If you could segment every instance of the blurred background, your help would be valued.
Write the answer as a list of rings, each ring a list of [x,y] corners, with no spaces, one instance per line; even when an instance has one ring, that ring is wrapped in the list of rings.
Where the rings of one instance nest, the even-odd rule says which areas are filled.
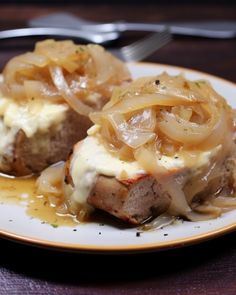
[[[31,1],[27,0],[15,1],[11,0],[5,1],[0,1],[0,30],[25,27],[30,19],[56,12],[67,12],[92,21],[107,22],[122,20],[134,22],[138,21],[143,22],[151,22],[153,23],[171,21],[199,21],[206,20],[208,21],[222,19],[229,21],[236,20],[236,2],[231,0],[218,0],[212,1],[194,0],[190,1],[184,0],[175,1],[153,0],[138,0],[140,1],[128,0],[111,1],[105,0],[80,0],[74,1],[70,0],[64,1],[56,0],[58,1]],[[232,80],[236,80],[235,67],[236,69],[236,44],[235,39],[211,39],[196,37],[174,36],[173,41],[145,60],[151,62],[156,62],[181,66],[205,71]],[[1,40],[0,53],[0,67],[1,69],[9,58],[20,53],[33,48],[34,43],[41,38],[21,38],[9,40]],[[133,32],[123,33],[120,39],[108,46],[117,47],[128,44],[140,38],[144,33]]]

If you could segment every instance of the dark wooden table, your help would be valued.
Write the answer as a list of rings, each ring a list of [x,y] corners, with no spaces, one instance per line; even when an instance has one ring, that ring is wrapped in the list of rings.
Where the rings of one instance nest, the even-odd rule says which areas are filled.
[[[236,236],[234,232],[225,236],[211,241],[185,248],[172,250],[164,252],[129,255],[94,255],[66,253],[20,245],[13,242],[2,239],[0,243],[0,294],[45,294],[61,294],[65,295],[74,294],[124,294],[133,294],[200,295],[236,294]],[[123,19],[133,21],[191,20],[224,18],[230,20],[235,19],[236,13],[236,6],[223,4],[206,4],[156,5],[147,3],[143,5],[126,5],[122,4],[106,5],[101,4],[56,6],[36,5],[0,5],[0,29],[14,28],[24,26],[29,18],[55,11],[68,11],[93,20],[109,21]],[[147,59],[146,61],[170,64],[204,71],[236,82],[236,40],[220,40],[184,37],[176,37],[172,42]],[[11,56],[32,48],[34,40],[18,40],[0,41],[0,69]],[[137,37],[137,35],[127,35],[112,46],[118,46],[129,42]]]

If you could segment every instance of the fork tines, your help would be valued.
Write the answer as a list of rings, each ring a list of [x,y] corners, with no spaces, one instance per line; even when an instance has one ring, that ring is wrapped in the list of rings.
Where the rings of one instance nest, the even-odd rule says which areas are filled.
[[[143,59],[155,52],[157,50],[171,41],[171,34],[167,26],[162,31],[156,32],[146,37],[127,46],[122,47],[121,50],[121,54],[123,59],[128,62],[133,61],[138,61]]]

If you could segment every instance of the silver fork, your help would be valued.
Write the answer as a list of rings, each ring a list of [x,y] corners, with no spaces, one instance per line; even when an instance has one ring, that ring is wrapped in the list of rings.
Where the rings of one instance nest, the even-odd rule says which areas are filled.
[[[130,45],[125,46],[118,49],[108,49],[112,54],[123,60],[127,62],[135,61],[139,61],[144,59],[166,44],[171,41],[171,34],[168,28],[166,27],[163,31],[154,33],[142,39],[130,44]]]
[[[22,28],[0,31],[0,40],[3,39],[7,39],[23,37],[48,36],[53,37],[51,36],[62,38],[62,37],[78,39],[78,40],[82,40],[84,42],[90,42],[100,44],[104,44],[111,41],[116,40],[119,36],[120,35],[116,32],[99,33],[90,31],[76,29],[64,28],[42,27],[35,27],[33,28]]]
[[[46,15],[37,17],[29,20],[28,25],[32,27],[46,27],[69,28],[80,29],[97,32],[98,33],[111,32],[115,32],[119,33],[118,38],[121,32],[128,31],[147,31],[151,32],[163,30],[163,26],[168,26],[172,34],[192,36],[196,36],[214,38],[236,38],[236,21],[233,20],[229,21],[221,19],[215,20],[188,21],[168,22],[146,23],[139,22],[137,23],[122,21],[106,23],[97,22],[85,19],[73,14],[60,12],[57,12]]]
[[[109,41],[113,40],[117,38],[117,32],[103,33],[98,34],[98,33],[79,30],[58,28],[48,28],[25,28],[9,30],[4,31],[0,31],[0,39],[5,39],[18,37],[39,36],[55,36],[60,37],[75,38],[79,39],[83,41],[96,43],[103,44]],[[168,28],[164,27],[162,31],[154,33],[140,40],[118,49],[108,49],[113,54],[119,58],[127,62],[134,61],[139,61],[147,57],[166,44],[171,40],[171,34]]]

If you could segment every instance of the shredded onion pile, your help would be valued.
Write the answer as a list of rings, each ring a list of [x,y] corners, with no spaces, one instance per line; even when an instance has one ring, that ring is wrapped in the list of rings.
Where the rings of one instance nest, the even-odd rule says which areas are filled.
[[[235,167],[229,169],[226,164],[226,159],[232,159],[234,147],[233,139],[234,125],[234,115],[232,109],[220,95],[214,91],[209,82],[205,81],[188,81],[182,75],[176,76],[169,76],[167,72],[155,77],[147,77],[138,79],[129,85],[115,90],[110,101],[106,104],[101,112],[95,112],[90,114],[91,121],[100,126],[96,135],[110,151],[126,161],[138,161],[147,173],[153,175],[171,197],[172,201],[168,211],[171,215],[182,216],[191,220],[201,220],[218,217],[226,208],[236,208],[236,199],[234,195],[233,173],[227,173],[228,170],[233,171]],[[159,159],[164,155],[170,157],[183,159],[186,168],[182,172],[175,173],[168,169]],[[222,150],[215,156],[211,156],[207,163],[195,171],[202,153],[215,150],[218,146]]]
[[[34,98],[45,99],[58,102],[66,102],[77,112],[84,115],[88,115],[91,111],[100,109],[107,101],[110,97],[114,86],[120,85],[124,82],[130,80],[130,73],[124,64],[119,60],[106,51],[100,45],[77,45],[70,41],[55,41],[51,39],[36,43],[34,51],[12,58],[6,66],[3,72],[3,82],[1,85],[2,92],[8,97],[21,101]]]

